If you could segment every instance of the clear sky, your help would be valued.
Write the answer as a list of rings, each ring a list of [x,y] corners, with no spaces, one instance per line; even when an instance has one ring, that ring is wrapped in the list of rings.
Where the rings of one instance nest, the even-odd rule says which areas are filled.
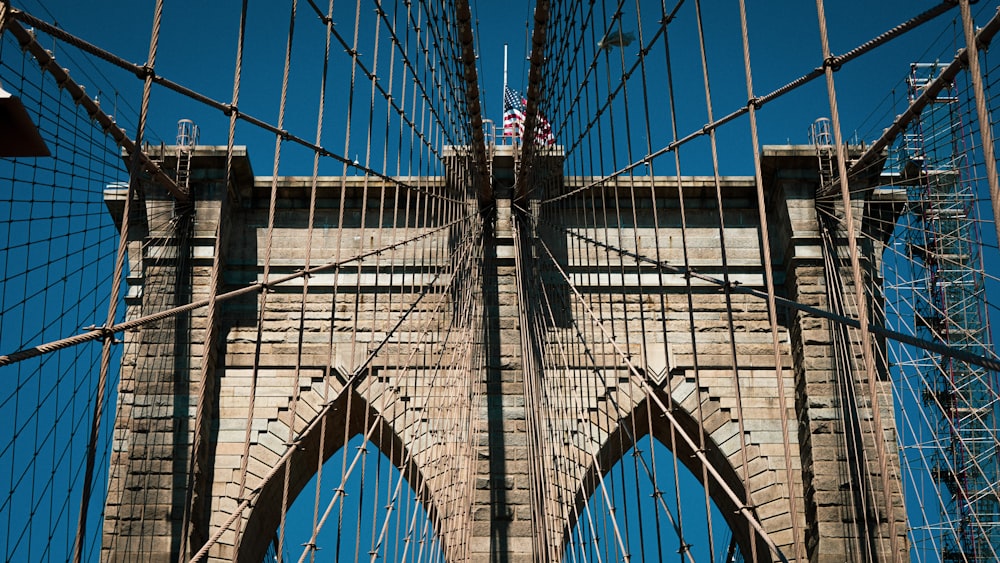
[[[902,81],[912,61],[950,60],[955,50],[957,10],[845,66],[835,77],[845,137],[872,141],[893,116],[888,101],[906,99]],[[166,2],[157,73],[223,102],[230,101],[238,18],[238,2]],[[813,1],[748,2],[751,53],[756,94],[765,94],[817,67],[822,59]],[[146,59],[153,3],[112,0],[82,4],[67,0],[27,0],[15,3],[132,62],[141,63]],[[527,80],[526,38],[533,3],[528,0],[495,1],[472,0],[485,118],[500,120],[504,45],[509,45],[509,83],[522,91]],[[275,124],[288,15],[287,2],[251,3],[241,110]],[[705,27],[716,116],[724,115],[747,104],[736,3],[705,2]],[[843,53],[936,4],[933,0],[842,0],[825,2],[833,54]],[[316,67],[322,48],[322,27],[304,0],[300,4],[294,55],[288,129],[311,140],[315,129]],[[682,118],[679,123],[682,136],[706,123],[699,57],[693,32],[694,2],[687,2],[670,28]],[[762,144],[805,143],[810,122],[829,113],[824,81],[817,81],[771,104],[759,113]],[[178,118],[191,118],[201,125],[203,144],[225,144],[227,120],[221,113],[159,88],[153,92],[150,132],[171,143]],[[86,63],[73,73],[93,93],[101,93],[106,109],[113,111],[114,88],[120,92],[122,102],[138,108],[140,81],[118,69],[104,70],[113,87],[98,76],[86,76]],[[723,174],[750,174],[745,119],[720,131],[722,147],[733,147],[722,155]],[[241,123],[236,142],[250,145],[257,174],[269,173],[273,137]],[[641,0],[642,32],[650,38],[658,25],[659,1]],[[348,37],[353,27],[354,2],[335,2],[334,17],[340,31]],[[329,111],[326,146],[339,154],[343,146],[336,109]],[[639,30],[635,2],[623,2],[625,30]],[[344,53],[334,53],[332,76],[348,80]],[[667,143],[667,114],[652,116],[664,126],[653,147]],[[978,2],[975,11],[989,16],[991,2]],[[616,6],[610,1],[595,4],[609,16]],[[293,164],[281,173],[307,173],[308,168]],[[627,56],[634,56],[637,43],[626,49]],[[361,47],[362,57],[372,56]]]
[[[835,76],[845,138],[873,141],[901,108],[907,94],[902,83],[911,62],[949,61],[961,44],[955,11],[845,66]],[[226,104],[231,98],[239,9],[239,1],[166,1],[156,73]],[[809,72],[822,62],[815,4],[805,0],[748,1],[752,61],[756,95],[763,95]],[[136,64],[146,61],[154,2],[129,0],[11,0],[14,4]],[[527,81],[526,47],[532,0],[472,0],[484,118],[501,121],[504,44],[508,45],[509,85],[523,92]],[[270,123],[276,123],[288,19],[288,2],[251,2],[240,110]],[[705,1],[706,31],[715,115],[719,117],[747,105],[736,2]],[[826,5],[832,51],[839,55],[938,3],[931,0],[827,0]],[[300,1],[286,129],[311,141],[315,133],[318,73],[324,29],[304,0]],[[56,58],[132,134],[142,82],[128,73],[99,62],[95,65],[67,47],[52,43]],[[670,28],[682,136],[700,129],[706,122],[700,61],[693,24],[693,0],[688,1]],[[825,82],[820,79],[764,107],[759,114],[762,144],[806,144],[808,127],[816,118],[829,115]],[[147,140],[173,144],[177,119],[191,118],[201,125],[201,144],[224,145],[229,119],[219,111],[154,86]],[[350,71],[344,52],[335,50],[331,72],[331,96],[322,144],[335,153],[344,154],[345,93]],[[722,174],[750,175],[753,171],[745,117],[719,130]],[[256,175],[270,175],[275,136],[242,122],[237,128],[236,143],[248,145]],[[651,36],[657,28],[660,1],[641,0],[640,9],[631,1],[623,3],[623,29]],[[663,102],[663,75],[654,77],[651,139],[654,150],[670,142],[668,115]],[[309,175],[312,154],[291,146],[282,158],[279,174]],[[711,174],[704,141],[695,141],[685,166],[685,174]],[[337,0],[333,16],[339,31],[349,37],[353,29],[355,3]],[[346,157],[364,160],[366,123],[356,127]],[[981,25],[996,8],[997,1],[980,0],[973,8]],[[370,29],[366,28],[359,43],[363,59],[372,62]],[[614,3],[599,0],[594,4],[606,17],[615,11]],[[340,174],[341,164],[325,161],[321,174]],[[626,56],[635,56],[638,44],[626,48]],[[79,329],[61,326],[65,337]],[[99,203],[95,216],[108,220]],[[373,154],[369,163],[377,169],[378,155]],[[401,2],[383,0],[387,7]],[[559,143],[567,140],[557,129]],[[366,97],[366,84],[358,88]]]

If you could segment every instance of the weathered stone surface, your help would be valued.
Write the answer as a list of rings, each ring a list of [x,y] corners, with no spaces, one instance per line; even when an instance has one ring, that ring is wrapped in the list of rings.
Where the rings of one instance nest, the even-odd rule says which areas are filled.
[[[445,219],[417,221],[402,202],[395,221],[360,220],[363,203],[376,210],[387,184],[355,178],[321,178],[314,239],[305,244],[308,178],[277,178],[282,208],[268,237],[267,202],[272,178],[240,177],[241,205],[221,204],[216,149],[203,146],[194,155],[205,167],[189,238],[177,237],[168,224],[173,202],[150,186],[129,247],[130,283],[127,318],[137,318],[209,295],[213,260],[224,262],[222,290],[275,279],[311,265],[335,262],[420,236],[420,240],[219,304],[212,326],[206,308],[126,332],[102,558],[129,561],[128,538],[155,537],[153,559],[178,560],[184,508],[195,499],[209,508],[193,517],[188,552],[221,531],[209,554],[213,561],[230,561],[238,546],[240,558],[258,559],[274,532],[281,486],[273,471],[289,458],[293,496],[345,439],[378,423],[373,442],[404,470],[432,516],[446,559],[477,561],[496,551],[501,561],[560,560],[571,524],[604,473],[646,432],[677,449],[678,457],[700,476],[702,455],[720,471],[736,499],[714,484],[709,490],[748,554],[750,539],[739,505],[753,508],[767,534],[789,559],[849,561],[858,517],[848,493],[841,390],[829,321],[800,311],[781,310],[776,352],[764,300],[696,279],[690,280],[607,249],[615,247],[683,266],[685,238],[689,262],[699,273],[763,290],[763,267],[773,268],[780,296],[829,309],[815,207],[814,149],[766,149],[766,198],[774,263],[763,265],[753,178],[723,178],[727,273],[723,266],[712,179],[685,178],[691,225],[681,233],[675,178],[634,178],[639,191],[656,182],[659,225],[653,225],[650,201],[636,211],[637,229],[603,229],[577,219],[592,201],[579,197],[562,208],[560,236],[518,230],[511,212],[511,194],[498,191],[496,218],[484,221],[483,257],[456,245],[448,230],[434,231]],[[877,512],[903,523],[898,481],[870,469]],[[879,407],[886,444],[892,445],[892,402],[888,391],[875,401],[860,399],[859,420],[873,420],[872,402]],[[546,248],[554,248],[580,295],[569,290],[556,272],[540,268]],[[521,299],[542,278],[554,289],[547,307]],[[696,452],[672,435],[668,413],[705,449]],[[440,208],[448,221],[476,208],[472,200]],[[477,284],[463,287],[457,267],[476,264]],[[418,178],[425,190],[444,190],[443,178]],[[869,459],[875,459],[875,442],[870,435],[863,441]],[[195,413],[205,411],[206,423],[196,430]],[[542,361],[535,347],[558,351]],[[210,400],[199,410],[203,380]],[[339,208],[342,182],[346,185],[344,214]],[[894,505],[885,508],[882,491],[888,489]],[[565,178],[566,186],[583,185],[585,179]],[[889,453],[888,467],[898,467],[897,453]],[[608,225],[619,219],[606,210]],[[632,422],[642,435],[630,437]]]

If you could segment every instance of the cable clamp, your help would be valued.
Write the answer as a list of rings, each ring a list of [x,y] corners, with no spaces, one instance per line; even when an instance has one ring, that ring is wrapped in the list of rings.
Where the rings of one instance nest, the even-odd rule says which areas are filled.
[[[832,55],[823,61],[823,68],[829,68],[835,72],[841,70],[841,64],[838,57]]]
[[[83,328],[89,332],[99,331],[103,339],[110,339],[112,344],[119,343],[114,337],[115,332],[111,328],[107,326],[101,326],[91,325]]]

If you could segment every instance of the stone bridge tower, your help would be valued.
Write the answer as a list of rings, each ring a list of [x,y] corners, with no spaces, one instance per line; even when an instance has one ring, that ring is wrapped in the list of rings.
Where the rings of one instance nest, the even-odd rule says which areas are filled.
[[[139,542],[155,561],[186,560],[207,543],[207,559],[259,561],[279,522],[279,512],[267,508],[302,490],[320,462],[362,433],[398,466],[421,499],[449,560],[558,561],[579,510],[604,475],[640,436],[628,431],[627,421],[652,419],[651,432],[665,444],[680,430],[691,440],[673,440],[677,452],[696,476],[711,471],[710,494],[728,520],[744,551],[771,561],[770,541],[790,560],[851,561],[858,533],[895,535],[906,544],[890,390],[883,372],[869,383],[857,365],[858,335],[821,316],[854,289],[830,252],[845,245],[842,237],[826,243],[817,204],[818,170],[813,147],[768,147],[763,156],[772,263],[779,296],[802,306],[779,310],[780,354],[774,354],[763,286],[763,262],[754,178],[722,178],[726,217],[731,291],[696,280],[687,300],[685,273],[664,265],[683,264],[677,189],[686,191],[688,251],[693,269],[709,278],[722,272],[712,178],[628,178],[635,194],[657,190],[658,231],[650,219],[654,206],[636,208],[636,247],[650,251],[658,238],[662,265],[622,268],[620,276],[588,276],[596,261],[628,261],[628,256],[570,254],[566,249],[594,232],[571,219],[542,216],[536,224],[519,219],[510,189],[497,188],[495,207],[481,213],[476,203],[436,197],[457,175],[376,180],[359,176],[318,178],[314,218],[310,218],[311,177],[254,177],[246,153],[238,150],[227,185],[225,147],[198,146],[189,157],[193,207],[179,208],[152,183],[131,207],[128,316],[149,315],[199,301],[198,306],[126,333],[102,557],[110,561],[134,561]],[[568,338],[583,291],[630,319],[642,316],[662,329],[654,332],[627,325],[618,349],[580,350],[603,368],[582,373],[583,358],[567,358],[559,370],[542,362],[530,332],[540,330],[535,284],[565,282],[562,309],[547,313],[546,340]],[[880,412],[888,473],[861,484],[848,468],[877,455],[875,438],[855,435],[860,423],[873,420],[875,408]],[[858,191],[858,227],[883,238],[882,221],[894,213],[891,199],[873,189]],[[555,388],[576,390],[578,401],[559,406],[567,415],[554,422],[538,420],[537,397]],[[557,454],[539,464],[528,463],[543,421],[558,435],[588,437],[545,445]],[[862,264],[876,282],[880,250],[869,244]],[[493,156],[496,176],[513,167],[514,154],[499,149]],[[109,188],[105,200],[120,224],[123,192]],[[479,247],[454,244],[467,229],[478,230]],[[387,254],[365,252],[419,236],[419,244],[403,245]],[[177,163],[173,147],[158,155],[167,169]],[[892,555],[887,545],[873,559],[907,558],[908,549]],[[877,402],[854,389],[886,387]],[[430,325],[423,342],[400,338]],[[730,310],[737,330],[731,343],[725,326]],[[858,502],[857,494],[883,500],[875,508]],[[642,284],[646,299],[634,300],[628,289]],[[563,186],[583,185],[585,178],[559,178]],[[690,338],[689,318],[697,319],[698,339]],[[626,197],[608,187],[605,202]],[[269,218],[271,192],[277,195],[276,214]],[[562,268],[542,267],[549,254]],[[788,394],[780,402],[777,372]],[[566,205],[594,205],[583,196]],[[803,533],[794,538],[793,517]]]

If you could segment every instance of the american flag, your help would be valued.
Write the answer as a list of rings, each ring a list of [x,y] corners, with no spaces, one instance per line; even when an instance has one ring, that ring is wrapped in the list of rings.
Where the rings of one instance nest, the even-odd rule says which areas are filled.
[[[525,117],[523,100],[517,92],[506,86],[505,85],[504,98],[503,129],[503,135],[508,136],[519,137],[523,135],[523,130]]]
[[[503,136],[522,137],[524,133],[525,111],[526,101],[517,91],[505,86],[504,95]],[[551,126],[547,119],[539,112],[537,116],[537,122],[535,138],[536,144],[545,145],[555,145],[555,138],[552,132]]]

